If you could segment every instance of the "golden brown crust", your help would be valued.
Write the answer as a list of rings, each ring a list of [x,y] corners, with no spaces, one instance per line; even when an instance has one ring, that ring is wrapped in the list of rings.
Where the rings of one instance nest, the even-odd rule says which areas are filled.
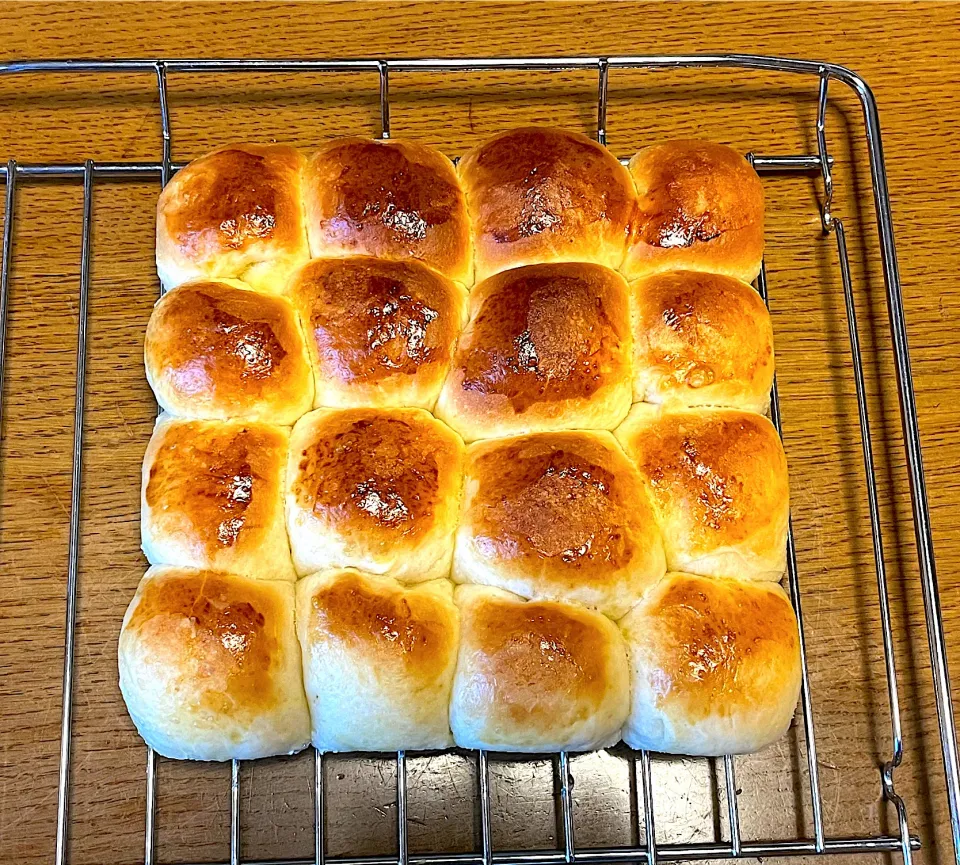
[[[599,709],[608,696],[608,674],[609,636],[598,628],[594,617],[576,607],[549,602],[519,602],[486,597],[472,607],[470,621],[470,648],[476,652],[474,675],[495,683],[498,698],[491,711],[500,721],[509,725],[550,727],[556,707],[553,701],[532,699],[536,692],[555,692],[559,683],[567,697],[586,715]]]
[[[451,278],[466,283],[470,282],[471,260],[469,229],[465,198],[452,163],[438,151],[417,143],[399,140],[383,141],[347,137],[328,143],[313,156],[306,170],[305,198],[311,250],[314,257],[366,254],[389,259],[418,259]]]
[[[778,493],[785,493],[786,463],[775,431],[771,434],[768,421],[760,415],[732,411],[721,415],[715,414],[704,417],[694,413],[666,417],[657,425],[656,432],[644,441],[639,462],[640,469],[649,478],[654,497],[665,506],[673,499],[681,499],[694,510],[690,515],[694,536],[706,540],[721,528],[729,540],[743,540],[749,535],[754,520],[765,518],[771,499],[779,499]]]
[[[652,272],[684,268],[727,274],[749,282],[758,274],[763,251],[764,199],[762,186],[756,172],[738,152],[724,145],[696,140],[674,140],[640,150],[630,162],[629,171],[636,185],[639,200],[639,217],[622,270],[629,279]]]
[[[647,480],[666,543],[668,569],[722,576],[778,578],[784,564],[784,547],[789,508],[789,487],[786,461],[780,438],[770,421],[758,414],[727,409],[659,411],[639,403],[616,434]],[[735,555],[735,562],[725,558],[729,552]]]
[[[706,578],[683,573],[670,573],[620,623],[630,658],[632,707],[623,731],[623,739],[631,748],[704,756],[753,752],[777,740],[787,730],[795,710],[801,686],[802,670],[798,626],[789,599],[777,583],[751,583],[733,579]]]
[[[766,409],[774,373],[773,336],[769,313],[758,293],[749,285],[730,277],[693,271],[676,271],[655,274],[630,284],[634,335],[634,399],[684,405],[723,405],[757,411]]]
[[[464,444],[454,432],[421,409],[320,409],[304,417],[293,430],[288,468],[287,520],[295,566],[301,575],[328,568],[353,567],[377,574],[385,574],[410,583],[448,576],[461,491]]]
[[[149,535],[151,560],[170,561],[170,542],[193,564],[213,565],[234,571],[238,568],[252,576],[270,577],[282,571],[292,577],[292,567],[287,549],[285,569],[276,559],[278,551],[270,545],[285,546],[282,487],[289,434],[285,429],[262,424],[169,421],[159,426],[146,457],[144,488],[145,542]],[[259,550],[270,550],[270,561],[260,561]]]
[[[268,583],[262,584],[209,571],[175,571],[167,575],[143,582],[137,605],[124,629],[126,640],[136,638],[149,647],[153,658],[175,660],[177,667],[185,668],[189,657],[202,666],[205,680],[197,708],[227,717],[263,712],[273,707],[278,700],[274,677],[282,620],[278,596]]]
[[[796,617],[784,592],[763,585],[674,574],[656,593],[655,600],[646,606],[646,614],[662,634],[663,649],[659,654],[663,690],[657,702],[660,707],[670,703],[689,720],[695,721],[717,712],[717,707],[762,699],[764,694],[750,687],[750,681],[775,676],[778,672],[795,666],[799,650]]]
[[[376,411],[359,409],[330,419],[315,435],[310,445],[299,454],[298,471],[294,488],[301,505],[336,522],[357,522],[369,530],[404,537],[413,537],[428,531],[437,504],[442,454],[437,453],[435,441],[425,435],[425,431],[415,419],[380,415]]]
[[[553,559],[573,567],[566,579],[585,580],[624,566],[634,553],[632,540],[623,533],[623,524],[633,503],[627,500],[615,473],[618,468],[631,475],[629,464],[614,466],[617,456],[587,434],[573,432],[534,435],[508,440],[476,455],[468,471],[481,482],[472,502],[478,518],[474,524],[478,533],[502,554],[520,558]]]
[[[212,418],[248,417],[290,424],[312,406],[312,380],[302,335],[293,307],[286,300],[220,282],[200,281],[185,284],[169,292],[157,303],[146,329],[145,358],[148,375],[161,404],[176,415]]]
[[[295,149],[282,145],[235,144],[221,147],[191,163],[177,173],[161,194],[158,204],[158,264],[162,273],[181,274],[182,278],[164,279],[171,286],[191,277],[241,277],[248,266],[283,254],[306,259],[306,237],[301,197],[301,172],[304,159]]]
[[[481,442],[469,448],[466,472],[466,493],[453,574],[457,581],[494,585],[530,597],[570,601],[596,607],[615,618],[624,614],[648,586],[664,575],[664,558],[658,528],[640,476],[608,432],[560,432],[530,435],[497,442]]]
[[[403,588],[391,581],[373,580],[353,571],[346,571],[337,578],[318,587],[310,596],[307,641],[314,633],[324,640],[342,644],[348,652],[360,654],[366,664],[379,671],[400,664],[404,673],[422,682],[435,680],[449,672],[452,656],[456,649],[456,629],[451,627],[451,599],[444,600],[430,588],[415,587]]]
[[[413,261],[387,261],[365,256],[341,259],[317,259],[305,266],[291,283],[290,296],[299,309],[307,336],[308,348],[317,373],[317,404],[345,405],[354,402],[432,406],[448,368],[465,311],[464,290],[426,265]]]
[[[437,411],[470,440],[510,432],[569,427],[607,428],[619,422],[627,410],[617,391],[629,374],[631,339],[624,282],[615,272],[596,264],[566,264],[532,265],[498,274],[477,286],[471,296],[472,318],[460,341]]]
[[[473,227],[477,281],[506,268],[532,263],[555,261],[593,261],[615,268],[619,267],[635,213],[636,195],[629,175],[616,158],[600,144],[579,133],[546,127],[518,128],[490,138],[467,153],[459,163],[459,173],[465,189]]]

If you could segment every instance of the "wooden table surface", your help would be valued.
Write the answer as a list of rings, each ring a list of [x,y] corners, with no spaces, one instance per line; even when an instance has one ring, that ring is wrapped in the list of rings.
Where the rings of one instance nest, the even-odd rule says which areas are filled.
[[[951,665],[960,671],[959,372],[955,314],[960,319],[960,173],[960,116],[955,65],[960,52],[960,6],[917,4],[352,3],[287,5],[216,3],[0,4],[0,57],[302,57],[743,52],[831,60],[859,70],[873,86],[881,110]],[[834,240],[819,231],[817,177],[767,177],[770,281],[827,830],[837,836],[895,830],[891,809],[880,800],[879,763],[892,752],[860,442]],[[50,862],[54,852],[82,198],[76,182],[23,183],[17,194],[3,421],[0,529],[0,862]],[[133,862],[142,858],[144,750],[123,710],[116,683],[115,642],[122,613],[145,567],[138,546],[138,469],[155,414],[142,371],[141,335],[157,290],[151,259],[156,182],[97,183],[95,194],[73,747],[71,856],[76,863]],[[836,161],[836,212],[847,225],[867,368],[907,751],[896,778],[927,863],[947,862],[952,854],[869,177],[856,101],[835,84],[827,121]],[[768,154],[815,150],[816,81],[785,76],[679,71],[612,74],[608,141],[621,156],[664,136],[699,135]],[[171,75],[174,159],[186,160],[227,139],[277,139],[308,147],[336,134],[377,132],[375,75],[240,76]],[[158,159],[155,81],[139,77],[0,76],[0,160]],[[454,156],[485,134],[529,120],[593,131],[595,75],[504,73],[495,75],[396,75],[393,81],[393,133],[426,139]],[[229,768],[160,763],[157,849],[161,862],[222,861],[228,857]],[[243,856],[257,858],[312,856],[312,761],[303,758],[247,764],[242,773]],[[328,761],[329,853],[391,852],[396,818],[393,762],[368,759]],[[812,832],[800,729],[778,745],[737,762],[744,838],[789,837]],[[476,776],[465,756],[411,760],[410,850],[477,849]],[[494,763],[494,843],[498,849],[558,844],[549,762]],[[637,833],[628,762],[616,752],[574,759],[577,845],[628,843]],[[714,767],[703,761],[657,760],[655,774],[659,841],[711,840],[726,831]]]

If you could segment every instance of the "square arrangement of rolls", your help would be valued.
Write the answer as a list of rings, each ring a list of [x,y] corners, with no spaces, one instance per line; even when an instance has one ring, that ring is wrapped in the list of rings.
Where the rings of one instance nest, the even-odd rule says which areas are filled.
[[[150,565],[124,617],[119,642],[120,686],[130,715],[145,741],[166,757],[199,760],[254,759],[314,747],[323,752],[472,749],[527,753],[593,750],[615,744],[687,756],[753,752],[780,738],[792,720],[801,684],[797,620],[782,587],[789,511],[788,470],[779,436],[766,416],[774,370],[773,336],[767,308],[752,286],[763,254],[764,191],[748,161],[726,145],[681,139],[644,148],[624,167],[605,147],[577,132],[530,126],[495,135],[457,161],[414,141],[340,138],[309,154],[282,145],[230,144],[196,160],[172,177],[158,203],[157,266],[166,291],[150,317],[145,340],[146,373],[162,410],[146,452],[142,478],[142,544]]]

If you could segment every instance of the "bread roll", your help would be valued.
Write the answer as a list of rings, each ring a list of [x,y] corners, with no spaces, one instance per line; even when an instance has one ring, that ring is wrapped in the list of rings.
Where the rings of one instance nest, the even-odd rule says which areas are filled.
[[[655,274],[630,284],[634,340],[634,400],[685,406],[725,406],[763,413],[767,410],[774,373],[773,334],[769,313],[759,294],[749,285],[731,277],[690,271],[674,271]]]
[[[406,589],[390,578],[368,577],[353,569],[309,576],[297,585],[297,627],[302,649],[304,681],[311,710],[314,746],[322,752],[421,750],[443,749],[452,746],[448,711],[459,637],[459,617],[449,580],[437,580]]]
[[[316,380],[315,399],[316,406],[414,406],[432,409],[448,370],[456,341],[466,319],[466,289],[419,262],[386,261],[365,256],[314,260],[302,268],[291,284],[290,295],[301,313]]]
[[[319,409],[303,417],[293,429],[287,475],[287,523],[295,567],[302,576],[326,568],[351,567],[413,583],[449,576],[460,499],[464,445],[455,433],[421,409],[366,409],[332,410]]]
[[[258,423],[179,420],[163,414],[158,420],[143,462],[141,501],[141,532],[143,549],[150,563],[194,567],[234,573],[261,579],[296,580],[284,522],[284,478],[288,453],[289,429]]]
[[[468,285],[472,280],[472,257],[466,200],[451,161],[437,150],[412,141],[345,138],[329,142],[310,159],[305,176],[305,203],[311,251],[314,257],[337,257],[363,253],[385,259],[422,261],[450,278]]]
[[[477,286],[470,296],[471,319],[461,337],[453,364],[437,404],[436,413],[468,440],[561,429],[612,429],[624,419],[631,403],[630,358],[632,345],[625,283],[617,273],[594,263],[532,265],[498,274]]]
[[[789,600],[779,585],[703,578],[674,572],[653,589],[620,623],[629,654],[632,698],[630,713],[623,730],[623,739],[630,747],[675,754],[715,756],[756,751],[777,740],[788,728],[797,703],[802,678],[797,622]]]
[[[467,451],[463,505],[454,558],[453,574],[455,581],[496,586],[526,597],[576,602],[619,618],[638,600],[645,589],[664,575],[665,563],[662,542],[642,479],[609,432],[556,432],[473,444]]]
[[[629,679],[624,643],[616,625],[600,614],[575,605],[544,601],[526,601],[500,589],[478,586],[459,586],[454,595],[461,614],[461,641],[450,709],[451,726],[456,744],[462,748],[534,753],[596,750],[616,743],[629,707]]]
[[[146,573],[124,618],[119,643],[120,688],[132,719],[144,740],[162,756],[178,759],[209,760],[250,759],[297,752],[310,743],[310,720],[301,678],[300,652],[294,627],[294,588],[291,583],[260,581],[203,570],[155,566]]]
[[[241,283],[200,281],[182,285],[162,297],[151,314],[145,337],[145,362],[147,377],[161,406],[172,414],[203,419],[241,418],[290,425],[313,406],[313,383],[306,349],[295,311],[289,301],[246,289]]]
[[[526,127],[505,132],[486,140],[465,155],[457,167],[466,193],[473,231],[477,282],[505,269],[530,264],[564,261],[588,261],[617,269],[621,265],[636,206],[636,193],[628,172],[606,148],[581,133],[546,127]]]
[[[789,491],[787,465],[780,438],[770,421],[761,415],[728,409],[662,411],[639,402],[616,433],[628,454],[634,458],[643,477],[647,480],[665,544],[667,569],[711,576],[778,581],[784,571],[789,513]]]
[[[257,289],[280,293],[289,274],[309,257],[301,193],[303,158],[294,148],[282,145],[234,144],[223,146],[195,160],[175,174],[160,195],[157,212],[157,269],[163,285],[169,289],[191,279],[241,278]]]
[[[755,171],[739,153],[726,145],[694,140],[673,140],[642,149],[630,160],[629,171],[635,183],[639,199],[639,214],[622,270],[628,280],[666,270],[696,270],[727,275],[748,282],[754,281],[760,270],[764,244],[764,197],[762,185]]]

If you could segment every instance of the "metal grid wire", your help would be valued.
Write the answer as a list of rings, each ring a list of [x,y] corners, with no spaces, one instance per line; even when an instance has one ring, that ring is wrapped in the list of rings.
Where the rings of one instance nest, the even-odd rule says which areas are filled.
[[[836,237],[854,373],[880,611],[891,726],[891,754],[881,769],[881,790],[896,812],[898,833],[850,838],[829,837],[825,831],[798,571],[792,525],[787,550],[789,591],[799,623],[802,660],[801,706],[814,837],[772,841],[746,841],[741,838],[734,757],[723,757],[729,839],[716,843],[657,844],[655,826],[655,801],[649,752],[637,752],[632,758],[638,819],[643,814],[640,845],[611,848],[578,848],[575,841],[573,783],[567,753],[557,755],[560,849],[513,852],[493,850],[490,776],[487,752],[477,753],[481,849],[476,853],[410,855],[408,845],[406,754],[397,752],[397,856],[336,858],[325,855],[324,757],[315,754],[314,819],[315,862],[361,865],[488,865],[503,862],[537,865],[679,861],[847,853],[898,852],[907,864],[920,841],[909,833],[906,806],[894,787],[894,775],[903,753],[893,639],[863,367],[844,226],[831,212],[833,184],[825,121],[831,79],[854,90],[862,106],[892,339],[929,645],[956,861],[960,864],[960,771],[916,412],[877,107],[867,83],[850,70],[834,64],[748,55],[619,57],[376,60],[170,60],[36,61],[0,63],[0,74],[77,73],[123,73],[155,75],[159,105],[162,154],[160,162],[19,164],[15,159],[0,168],[6,187],[0,282],[0,424],[12,237],[18,181],[44,177],[82,179],[84,195],[65,631],[56,849],[56,865],[68,862],[74,658],[82,470],[92,205],[94,182],[136,177],[167,181],[179,166],[172,164],[167,72],[369,72],[378,75],[381,137],[390,137],[390,74],[412,71],[446,73],[514,70],[545,73],[576,70],[597,71],[597,140],[606,143],[609,70],[716,67],[801,74],[818,79],[817,154],[747,156],[758,172],[820,172],[823,184],[821,215],[823,231]],[[155,829],[158,755],[147,748],[144,863],[156,862]],[[240,865],[240,765],[232,761],[230,795],[230,865]],[[771,405],[771,418],[780,431],[780,397],[774,380]],[[767,272],[762,268],[755,287],[768,302]]]

